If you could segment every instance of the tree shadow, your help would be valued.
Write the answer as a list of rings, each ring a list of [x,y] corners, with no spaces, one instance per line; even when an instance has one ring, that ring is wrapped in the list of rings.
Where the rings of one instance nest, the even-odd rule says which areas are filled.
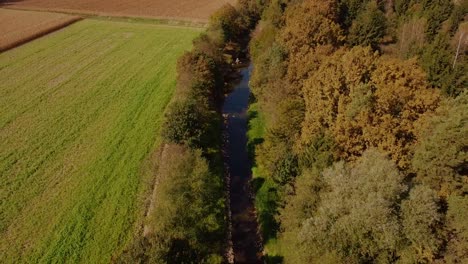
[[[261,231],[265,243],[272,239],[277,239],[277,234],[279,230],[279,224],[275,217],[278,213],[278,205],[277,196],[276,192],[277,192],[276,188],[268,188],[266,201],[264,203],[265,209],[260,213],[259,218],[262,225]]]
[[[264,243],[267,243],[269,240],[277,238],[277,234],[279,230],[279,224],[275,218],[278,212],[278,207],[279,207],[277,190],[275,187],[264,185],[268,183],[266,183],[266,179],[262,177],[258,177],[251,180],[251,186],[256,196],[256,202],[258,207],[258,215],[257,215],[260,226],[260,229]]]
[[[263,185],[265,181],[265,179],[261,177],[256,177],[258,178],[253,178],[251,181],[251,186],[254,193],[257,194],[260,189]]]
[[[266,255],[265,258],[265,263],[270,264],[279,264],[283,263],[284,257],[282,256],[272,256]]]
[[[249,141],[247,145],[247,149],[249,157],[250,158],[252,167],[256,167],[257,165],[255,157],[256,146],[261,144],[265,141],[264,140],[263,138],[256,138],[254,139]]]
[[[250,111],[249,114],[249,120],[253,119],[258,117],[258,111]],[[249,124],[249,129],[250,127],[250,122]]]
[[[261,144],[264,142],[264,138],[260,137],[259,138],[255,138],[251,139],[248,140],[247,149],[249,158],[251,162],[252,167],[256,167],[256,161],[255,156],[256,158],[255,150],[256,152],[256,146]],[[250,121],[258,117],[258,111],[249,111],[248,118],[249,122],[248,123],[248,131],[252,130],[252,126]]]

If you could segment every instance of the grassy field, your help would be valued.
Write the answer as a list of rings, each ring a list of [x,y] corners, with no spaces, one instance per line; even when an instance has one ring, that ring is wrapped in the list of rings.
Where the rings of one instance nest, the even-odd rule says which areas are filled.
[[[24,11],[4,9],[0,8],[0,52],[17,46],[35,38],[39,37],[56,30],[64,27],[80,19],[80,17],[63,14],[43,12]]]
[[[0,54],[0,178],[0,257],[2,263],[78,263],[108,263],[112,255],[121,250],[131,237],[143,205],[138,202],[145,188],[145,164],[159,141],[158,136],[163,112],[175,89],[176,59],[191,46],[191,40],[200,32],[194,29],[90,20],[84,20],[44,37],[7,52]]]

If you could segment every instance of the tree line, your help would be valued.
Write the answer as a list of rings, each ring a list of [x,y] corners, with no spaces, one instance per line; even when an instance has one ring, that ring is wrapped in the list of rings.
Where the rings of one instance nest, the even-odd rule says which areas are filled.
[[[463,263],[468,261],[468,210],[468,112],[467,71],[468,59],[466,46],[468,1],[435,0],[387,1],[363,0],[269,0],[264,6],[260,21],[253,34],[250,50],[254,66],[251,87],[266,123],[266,131],[262,143],[255,146],[255,159],[260,176],[276,183],[268,202],[276,208],[265,213],[260,210],[259,215],[269,214],[275,225],[259,218],[266,245],[272,237],[277,240],[277,256],[266,256],[267,262],[282,261],[286,263]]]

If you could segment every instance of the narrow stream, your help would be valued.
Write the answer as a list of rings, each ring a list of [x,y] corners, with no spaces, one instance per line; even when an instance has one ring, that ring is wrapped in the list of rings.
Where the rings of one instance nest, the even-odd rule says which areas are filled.
[[[224,147],[225,153],[225,162],[227,165],[227,173],[229,181],[230,191],[231,229],[231,233],[234,255],[234,263],[250,263],[248,264],[262,263],[262,246],[260,241],[254,206],[249,182],[251,178],[251,162],[248,155],[247,146],[248,117],[247,113],[250,91],[249,82],[252,66],[241,70],[242,79],[235,87],[233,91],[226,97],[223,109],[223,115],[225,119],[224,131],[225,139]]]

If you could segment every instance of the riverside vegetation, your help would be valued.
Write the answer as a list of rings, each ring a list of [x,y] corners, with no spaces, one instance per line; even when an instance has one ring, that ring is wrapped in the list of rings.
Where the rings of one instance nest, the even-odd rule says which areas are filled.
[[[152,230],[149,234],[138,235],[123,254],[116,257],[114,261],[120,263],[207,263],[225,263],[227,243],[226,238],[227,218],[225,188],[222,149],[222,123],[221,108],[224,96],[230,89],[229,83],[234,72],[231,66],[235,59],[244,56],[249,39],[249,33],[254,27],[259,17],[258,5],[251,1],[245,0],[238,3],[236,7],[227,4],[214,13],[206,31],[193,41],[193,50],[184,54],[179,60],[177,68],[177,86],[175,94],[166,112],[162,133],[164,142],[159,159],[157,175],[159,179],[155,199],[155,208],[149,217]]]

